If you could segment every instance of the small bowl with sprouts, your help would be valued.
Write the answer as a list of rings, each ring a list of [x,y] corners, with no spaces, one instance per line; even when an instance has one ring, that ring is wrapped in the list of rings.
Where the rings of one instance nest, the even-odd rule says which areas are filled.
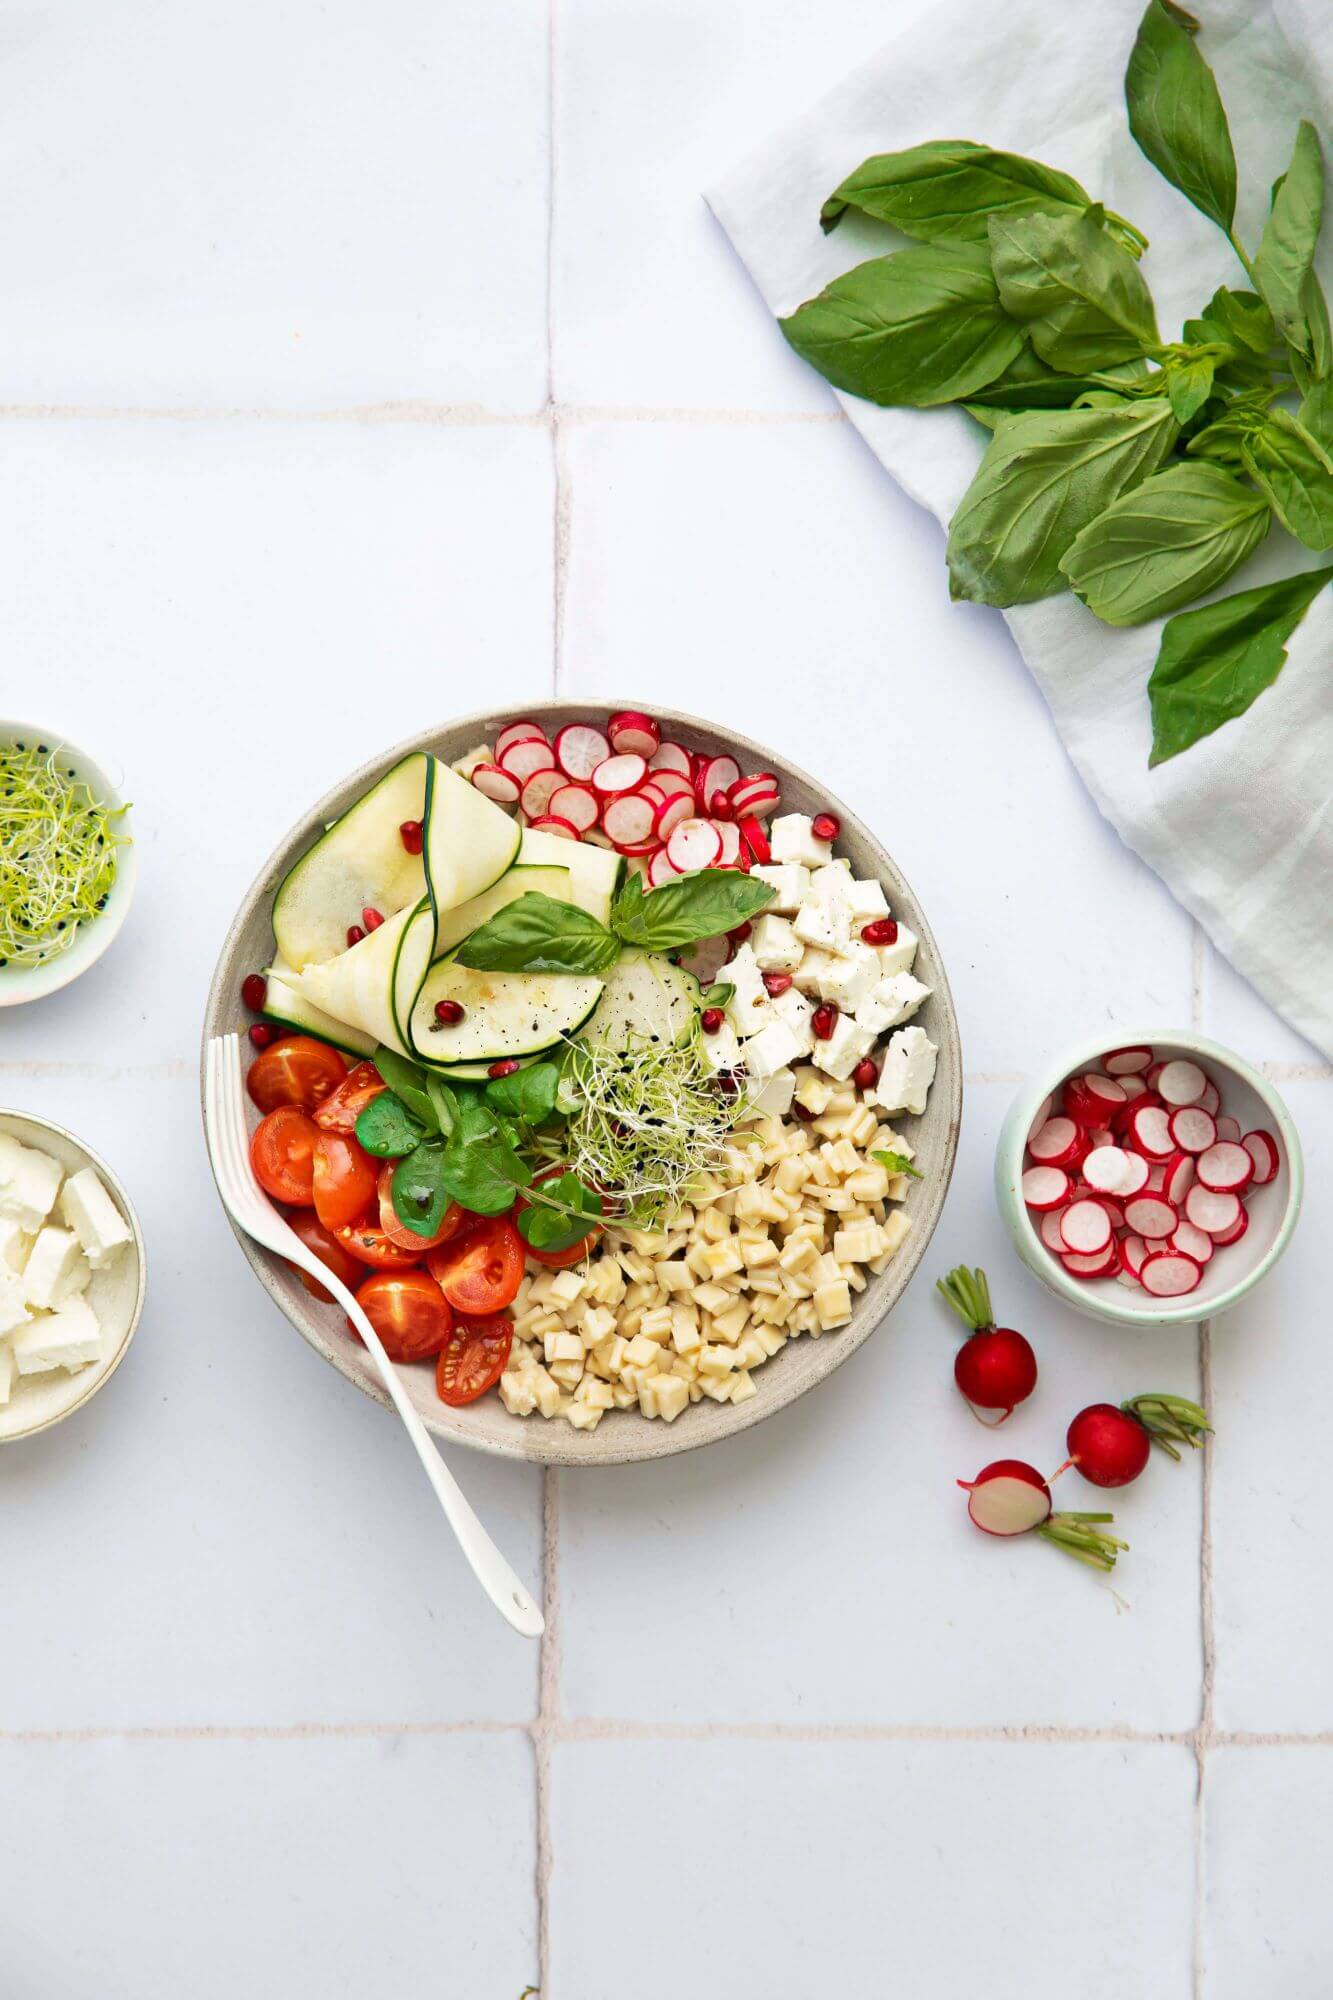
[[[0,1007],[23,1004],[59,990],[90,969],[121,930],[132,899],[136,869],[128,809],[102,766],[61,732],[31,723],[0,720]]]

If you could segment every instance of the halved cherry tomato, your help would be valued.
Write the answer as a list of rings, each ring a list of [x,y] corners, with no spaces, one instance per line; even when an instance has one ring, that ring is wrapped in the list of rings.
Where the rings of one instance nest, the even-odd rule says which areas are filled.
[[[285,1104],[293,1104],[310,1113],[336,1090],[347,1075],[347,1063],[341,1054],[329,1045],[308,1036],[288,1035],[262,1052],[250,1066],[246,1084],[251,1099],[263,1113]]]
[[[449,1202],[439,1229],[428,1237],[413,1232],[397,1217],[392,1198],[392,1181],[396,1161],[386,1161],[380,1169],[378,1179],[378,1201],[380,1226],[392,1242],[404,1248],[413,1249],[419,1258],[458,1233],[466,1214],[457,1202]]]
[[[524,1248],[526,1256],[548,1269],[564,1269],[582,1261],[591,1253],[601,1232],[596,1228],[574,1244],[562,1250],[540,1249],[525,1241]]]
[[[447,1342],[439,1356],[436,1373],[436,1387],[440,1400],[450,1406],[459,1407],[473,1402],[493,1386],[505,1369],[512,1345],[513,1321],[506,1315],[487,1317],[458,1314]]]
[[[329,1232],[313,1213],[308,1211],[288,1217],[289,1225],[304,1244],[345,1285],[354,1291],[366,1276],[365,1266]],[[314,1278],[304,1271],[298,1270],[301,1283],[310,1294],[321,1301],[332,1303],[332,1295]]]
[[[507,1217],[478,1217],[471,1228],[428,1255],[427,1267],[454,1309],[461,1314],[486,1317],[502,1312],[515,1298],[523,1275],[524,1245],[513,1222]]]
[[[414,1268],[421,1262],[419,1252],[401,1247],[390,1240],[375,1218],[366,1217],[356,1222],[336,1228],[331,1232],[341,1246],[362,1263],[380,1271],[404,1272]]]
[[[357,1290],[357,1301],[365,1311],[391,1360],[398,1362],[412,1362],[439,1354],[452,1334],[454,1314],[435,1281],[423,1271],[410,1271],[399,1274],[381,1272],[371,1277]]]
[[[309,1205],[312,1200],[313,1163],[316,1144],[321,1135],[309,1116],[297,1106],[288,1104],[270,1110],[253,1133],[250,1150],[252,1165],[262,1188],[272,1199],[298,1206]]]
[[[387,1088],[372,1062],[359,1062],[348,1074],[334,1092],[321,1103],[313,1115],[321,1129],[352,1135],[360,1112]]]
[[[353,1137],[317,1129],[313,1166],[313,1202],[319,1218],[331,1231],[356,1221],[367,1214],[374,1202],[377,1180],[375,1163]]]

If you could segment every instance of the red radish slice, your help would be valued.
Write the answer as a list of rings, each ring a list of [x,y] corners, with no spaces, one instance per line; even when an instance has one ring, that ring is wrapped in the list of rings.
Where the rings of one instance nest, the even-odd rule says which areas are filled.
[[[1199,1101],[1200,1107],[1216,1118],[1219,1112],[1221,1100],[1218,1088],[1212,1079],[1208,1079],[1204,1094]]]
[[[578,842],[581,837],[579,829],[566,819],[552,815],[544,815],[532,819],[530,823],[532,830],[545,832],[558,837]]]
[[[1124,1205],[1127,1224],[1133,1232],[1145,1237],[1167,1237],[1173,1233],[1179,1218],[1175,1206],[1162,1196],[1145,1193],[1127,1200]]]
[[[1131,1045],[1110,1052],[1103,1060],[1102,1068],[1108,1076],[1118,1078],[1139,1074],[1150,1067],[1154,1059],[1152,1048],[1141,1045]]]
[[[1168,1251],[1171,1247],[1170,1237],[1158,1238],[1144,1238],[1146,1251],[1150,1255],[1158,1254]]]
[[[1161,1193],[1165,1192],[1166,1166],[1161,1164],[1151,1164],[1144,1192]]]
[[[717,829],[707,820],[695,817],[686,820],[673,831],[667,843],[667,850],[673,866],[682,874],[692,872],[715,865],[721,857],[722,843]]]
[[[739,827],[733,822],[712,821],[721,843],[721,852],[718,865],[725,867],[743,866],[741,849],[742,845]]]
[[[1213,1145],[1217,1137],[1217,1127],[1212,1117],[1196,1105],[1173,1110],[1168,1117],[1168,1126],[1172,1138],[1179,1149],[1192,1154],[1201,1154]]]
[[[1123,1206],[1118,1198],[1104,1193],[1096,1193],[1093,1197],[1105,1208],[1114,1231],[1120,1231],[1126,1227]]]
[[[663,740],[652,753],[649,759],[650,768],[656,771],[673,771],[686,777],[693,787],[693,767],[689,753],[678,743],[671,740]]]
[[[1266,1185],[1275,1178],[1279,1169],[1280,1158],[1276,1142],[1266,1130],[1258,1129],[1244,1135],[1242,1143],[1250,1155],[1254,1166],[1254,1185]]]
[[[630,793],[613,799],[604,807],[603,824],[608,835],[622,851],[654,843],[654,812],[651,802],[639,795]]]
[[[1167,1105],[1177,1107],[1197,1104],[1204,1094],[1208,1080],[1203,1070],[1194,1062],[1184,1059],[1174,1059],[1164,1064],[1157,1082],[1157,1091]]]
[[[1120,1083],[1127,1102],[1131,1102],[1146,1093],[1148,1088],[1146,1082],[1142,1076],[1123,1076],[1117,1079]]]
[[[1148,1253],[1144,1239],[1136,1234],[1130,1233],[1119,1241],[1119,1256],[1123,1267],[1128,1274],[1137,1279],[1143,1262]]]
[[[1167,1164],[1164,1171],[1161,1192],[1169,1202],[1178,1209],[1196,1178],[1196,1162],[1193,1155],[1179,1151]]]
[[[1103,1253],[1112,1240],[1113,1232],[1109,1216],[1100,1203],[1090,1199],[1080,1199],[1068,1206],[1061,1215],[1061,1234],[1068,1251],[1082,1256],[1094,1256]]]
[[[1062,1115],[1048,1120],[1029,1137],[1029,1149],[1034,1160],[1040,1164],[1063,1166],[1071,1160],[1078,1146],[1079,1136],[1078,1129],[1073,1120]]]
[[[660,840],[666,841],[675,828],[693,816],[693,804],[690,795],[678,794],[669,798],[655,809],[653,820],[654,831]]]
[[[1127,1152],[1125,1156],[1127,1162],[1125,1183],[1119,1192],[1122,1200],[1147,1190],[1152,1170],[1146,1158],[1137,1152]]]
[[[498,759],[500,766],[522,785],[540,769],[555,769],[555,756],[551,746],[543,739],[523,739],[508,746]]]
[[[1198,1180],[1207,1188],[1217,1191],[1239,1192],[1250,1183],[1254,1173],[1254,1162],[1248,1150],[1241,1144],[1233,1142],[1217,1142],[1201,1154],[1197,1161]]]
[[[771,846],[758,817],[749,814],[740,820],[740,830],[746,847],[755,862],[761,865],[769,863],[771,859]]]
[[[1088,1094],[1100,1103],[1104,1114],[1119,1107],[1126,1100],[1122,1085],[1114,1079],[1099,1072],[1090,1072],[1078,1079]]]
[[[660,742],[660,729],[656,721],[645,713],[634,711],[624,711],[610,717],[606,731],[612,748],[618,754],[639,754],[648,760],[656,751]]]
[[[1129,1136],[1132,1146],[1153,1161],[1167,1161],[1176,1150],[1171,1137],[1167,1111],[1161,1106],[1140,1104],[1131,1112]]]
[[[1130,1181],[1137,1181],[1137,1175],[1130,1170],[1130,1156],[1120,1148],[1110,1144],[1093,1147],[1082,1164],[1083,1178],[1092,1189],[1110,1195],[1130,1192]]]
[[[1216,1136],[1219,1140],[1235,1142],[1242,1142],[1242,1129],[1238,1120],[1228,1115],[1215,1118]]]
[[[1238,1216],[1245,1212],[1235,1192],[1209,1189],[1198,1181],[1187,1194],[1185,1204],[1185,1217],[1197,1227],[1214,1237],[1226,1234],[1235,1226]]]
[[[1062,1093],[1062,1108],[1065,1114],[1086,1130],[1101,1126],[1105,1116],[1102,1105],[1090,1095],[1082,1078],[1071,1078],[1066,1081]]]
[[[503,805],[517,804],[520,795],[521,787],[517,779],[498,766],[485,763],[475,766],[471,774],[471,783],[488,798]]]
[[[577,827],[581,832],[589,830],[596,824],[599,814],[599,805],[595,794],[587,784],[563,781],[548,801],[549,811]]]
[[[1074,1276],[1084,1280],[1091,1280],[1112,1275],[1118,1268],[1118,1257],[1113,1243],[1105,1252],[1090,1254],[1067,1252],[1061,1258],[1062,1266]]]
[[[1162,1061],[1155,1060],[1144,1075],[1147,1088],[1155,1092],[1161,1072],[1165,1065]]]
[[[681,773],[672,769],[656,769],[650,765],[649,774],[642,789],[651,789],[662,797],[679,795],[693,801],[694,789],[691,781]]]
[[[1060,1231],[1060,1209],[1053,1209],[1041,1213],[1039,1232],[1042,1241],[1046,1248],[1056,1255],[1063,1256],[1065,1252],[1065,1246]]]
[[[648,864],[648,879],[650,886],[654,888],[662,886],[669,881],[676,878],[678,872],[671,863],[666,848],[661,846],[654,854]]]
[[[521,798],[522,809],[532,820],[553,811],[552,801],[555,793],[567,788],[567,781],[559,770],[553,768],[536,771],[524,784]],[[577,822],[569,821],[575,825],[577,832]]]
[[[532,720],[520,720],[509,725],[497,735],[495,746],[495,763],[499,763],[505,750],[513,744],[525,740],[547,740],[543,729]]]
[[[554,744],[556,759],[568,777],[579,782],[587,782],[596,768],[610,757],[610,744],[602,731],[588,724],[575,723],[566,725],[557,733]]]
[[[732,756],[724,755],[707,758],[699,775],[696,786],[699,797],[708,803],[709,812],[713,811],[712,801],[718,793],[723,794],[725,803],[730,807],[731,802],[728,796],[731,786],[739,781],[741,775],[738,763]]]
[[[1241,1206],[1235,1222],[1229,1229],[1213,1234],[1214,1247],[1220,1248],[1232,1244],[1244,1236],[1249,1225],[1249,1215],[1245,1208]]]
[[[619,797],[636,791],[647,775],[647,761],[637,752],[605,758],[592,772],[590,781],[594,790],[602,800]]]
[[[1068,1201],[1072,1189],[1068,1175],[1061,1169],[1044,1166],[1037,1166],[1026,1169],[1022,1176],[1021,1186],[1025,1205],[1039,1213],[1055,1210]]]
[[[1170,1250],[1151,1255],[1144,1260],[1139,1276],[1143,1289],[1155,1298],[1181,1297],[1196,1288],[1202,1276],[1201,1267],[1194,1259],[1178,1251]]]
[[[1114,1146],[1114,1136],[1109,1128],[1100,1128],[1087,1131],[1087,1139],[1090,1150]]]
[[[773,773],[749,774],[732,787],[732,801],[736,811],[763,817],[767,817],[778,802],[780,795],[779,781]]]
[[[1214,1239],[1187,1219],[1181,1219],[1170,1240],[1172,1249],[1190,1256],[1201,1266],[1206,1265],[1213,1255],[1215,1246]]]
[[[1116,1272],[1116,1281],[1127,1288],[1132,1289],[1142,1289],[1140,1282],[1137,1277],[1124,1270]]]

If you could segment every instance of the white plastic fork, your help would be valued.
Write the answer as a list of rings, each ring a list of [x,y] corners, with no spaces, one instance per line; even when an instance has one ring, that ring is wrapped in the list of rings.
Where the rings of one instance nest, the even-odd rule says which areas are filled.
[[[253,1172],[245,1114],[239,1038],[231,1035],[212,1038],[207,1046],[205,1088],[206,1132],[215,1179],[227,1211],[239,1227],[263,1246],[315,1277],[339,1302],[360,1333],[472,1571],[500,1613],[517,1632],[534,1639],[545,1630],[541,1610],[492,1541],[446,1467],[369,1320],[348,1288],[304,1245],[264,1195]]]

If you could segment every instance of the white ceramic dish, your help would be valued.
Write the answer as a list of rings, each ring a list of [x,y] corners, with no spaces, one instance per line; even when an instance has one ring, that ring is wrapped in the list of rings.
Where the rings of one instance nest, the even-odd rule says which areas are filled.
[[[1282,1255],[1298,1220],[1304,1185],[1303,1156],[1295,1125],[1278,1091],[1238,1054],[1188,1029],[1124,1031],[1086,1041],[1063,1053],[1017,1095],[1007,1115],[996,1147],[995,1182],[1000,1211],[1022,1259],[1049,1289],[1084,1314],[1116,1325],[1171,1325],[1197,1322],[1228,1310],[1253,1289]],[[1266,1127],[1277,1141],[1281,1157],[1277,1177],[1247,1196],[1249,1226],[1240,1241],[1216,1251],[1195,1290],[1174,1300],[1157,1299],[1112,1279],[1081,1281],[1071,1276],[1046,1248],[1020,1192],[1026,1142],[1039,1106],[1071,1075],[1094,1068],[1110,1048],[1149,1044],[1164,1061],[1178,1056],[1197,1060],[1217,1081],[1225,1112],[1239,1119],[1243,1132]]]
[[[889,856],[860,821],[823,786],[771,751],[723,728],[652,705],[664,732],[704,751],[736,753],[746,770],[773,770],[782,781],[782,811],[833,811],[843,822],[837,850],[850,858],[857,873],[882,880],[892,909],[919,935],[918,974],[934,990],[917,1019],[940,1049],[937,1076],[923,1117],[898,1120],[914,1146],[923,1178],[910,1195],[911,1235],[889,1266],[860,1293],[851,1322],[821,1338],[793,1340],[754,1374],[758,1394],[738,1406],[705,1400],[687,1408],[673,1424],[648,1420],[634,1410],[613,1412],[594,1432],[580,1432],[563,1422],[511,1416],[494,1394],[460,1410],[439,1403],[429,1366],[406,1368],[410,1392],[427,1428],[485,1451],[539,1462],[581,1465],[619,1463],[672,1455],[744,1430],[783,1407],[829,1374],[871,1334],[898,1300],[923,1256],[938,1219],[953,1167],[961,1113],[961,1059],[955,1014],[937,947],[916,897]],[[605,721],[607,712],[639,702],[543,703],[474,715],[384,752],[304,812],[248,890],[219,958],[207,1006],[203,1036],[246,1030],[251,1020],[240,1000],[241,979],[269,963],[273,947],[271,912],[276,885],[314,837],[408,750],[425,748],[453,761],[512,721],[531,716],[551,733],[570,721]],[[241,1235],[242,1248],[263,1285],[303,1337],[364,1392],[384,1402],[384,1391],[340,1311],[312,1300],[288,1267]]]
[[[53,994],[79,977],[100,959],[121,930],[132,900],[137,872],[137,850],[133,840],[132,815],[128,811],[118,824],[131,841],[118,851],[116,877],[106,907],[94,921],[80,925],[69,948],[37,968],[0,967],[0,1007],[23,1004]],[[47,743],[59,750],[62,769],[72,770],[99,802],[114,808],[125,803],[104,767],[60,731],[25,722],[0,719],[0,744],[7,748]]]
[[[55,1157],[70,1174],[92,1165],[131,1229],[132,1240],[104,1271],[94,1272],[86,1295],[102,1329],[104,1358],[70,1374],[60,1370],[16,1379],[9,1403],[0,1407],[0,1443],[32,1436],[63,1420],[89,1401],[115,1372],[129,1347],[141,1315],[146,1287],[146,1260],[142,1234],[135,1210],[120,1179],[101,1157],[63,1127],[28,1113],[0,1110],[0,1131]]]

